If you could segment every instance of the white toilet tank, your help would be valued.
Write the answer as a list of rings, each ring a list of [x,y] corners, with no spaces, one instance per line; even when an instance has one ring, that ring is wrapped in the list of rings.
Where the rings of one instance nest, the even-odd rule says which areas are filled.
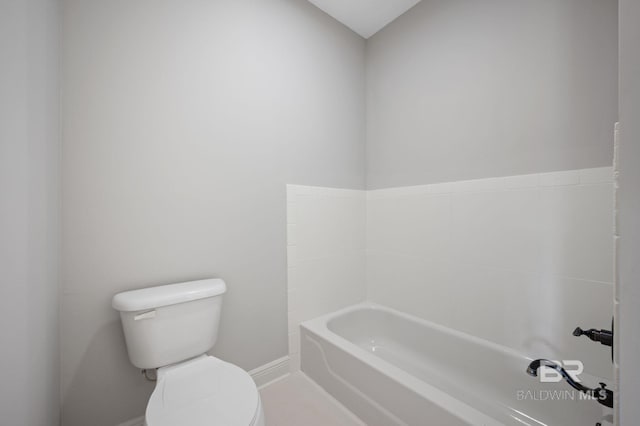
[[[226,290],[226,284],[220,279],[201,280],[154,287],[120,293],[113,297],[112,307],[120,312],[129,358],[133,365],[142,369],[158,368],[182,361],[206,353],[216,343],[223,294]]]

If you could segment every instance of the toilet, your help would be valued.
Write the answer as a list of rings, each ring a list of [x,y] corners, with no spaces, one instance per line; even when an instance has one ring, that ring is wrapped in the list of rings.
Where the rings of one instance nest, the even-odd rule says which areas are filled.
[[[201,280],[154,287],[120,293],[113,297],[112,305],[120,314],[129,358],[132,364],[143,370],[157,369],[157,379],[155,388],[146,407],[145,426],[265,426],[264,414],[256,385],[248,373],[239,367],[206,354],[216,343],[223,294],[226,290],[226,284],[220,279]]]

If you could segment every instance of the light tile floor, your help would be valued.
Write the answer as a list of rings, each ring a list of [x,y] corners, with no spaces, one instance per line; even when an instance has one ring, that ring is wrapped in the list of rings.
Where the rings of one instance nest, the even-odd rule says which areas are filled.
[[[363,422],[341,405],[332,397],[303,374],[298,372],[264,387],[260,391],[262,402],[264,407],[267,426],[366,426]]]

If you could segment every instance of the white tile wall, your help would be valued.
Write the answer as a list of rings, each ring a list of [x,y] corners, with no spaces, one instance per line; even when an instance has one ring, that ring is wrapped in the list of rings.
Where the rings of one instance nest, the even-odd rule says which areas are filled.
[[[600,168],[506,177],[367,191],[358,191],[289,185],[287,189],[290,353],[294,370],[299,366],[299,323],[366,298],[513,348],[529,356],[556,359],[582,359],[588,372],[609,379],[613,373],[608,348],[596,346],[585,338],[574,338],[571,333],[575,326],[609,328],[613,308],[613,197],[612,168]]]
[[[548,357],[552,359],[582,359],[590,373],[611,378],[611,362],[608,348],[595,346],[586,339],[570,336],[574,326],[609,328],[612,311],[613,287],[613,199],[612,168],[601,168],[486,179],[370,191],[367,195],[367,297],[372,300],[514,348],[532,357]]]
[[[366,295],[365,278],[365,235],[366,197],[364,191],[292,185],[287,185],[288,286],[289,348],[292,370],[299,370],[299,323],[318,316],[364,300]]]

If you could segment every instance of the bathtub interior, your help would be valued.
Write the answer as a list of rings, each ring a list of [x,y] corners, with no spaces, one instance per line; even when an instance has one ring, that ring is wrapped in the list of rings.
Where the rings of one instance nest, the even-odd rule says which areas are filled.
[[[303,330],[327,347],[336,346],[350,355],[365,360],[380,360],[388,367],[379,372],[402,381],[406,374],[432,386],[497,420],[497,424],[538,426],[545,425],[579,426],[594,424],[602,418],[603,407],[594,401],[580,400],[565,383],[542,383],[526,374],[525,369],[531,359],[508,348],[371,303],[364,303],[302,324]],[[604,379],[583,374],[581,378],[587,386],[595,386]]]

